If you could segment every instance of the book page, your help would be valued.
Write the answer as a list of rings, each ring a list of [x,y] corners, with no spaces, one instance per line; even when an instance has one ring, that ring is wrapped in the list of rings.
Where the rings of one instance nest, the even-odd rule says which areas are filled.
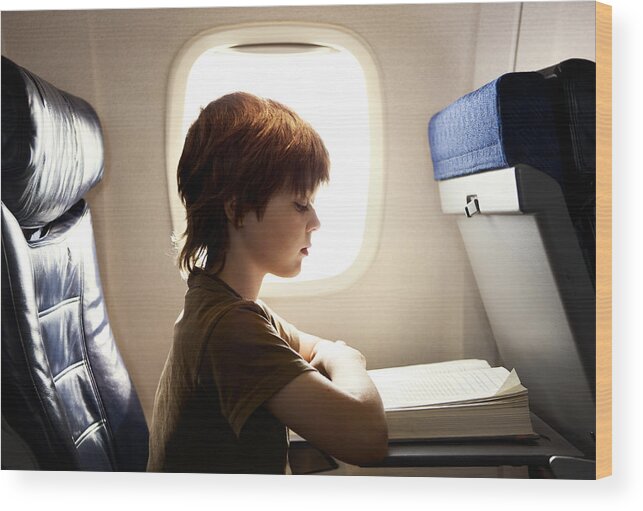
[[[373,378],[392,380],[399,380],[403,381],[417,377],[422,377],[428,374],[440,374],[449,372],[464,371],[469,371],[473,369],[490,368],[488,361],[477,359],[463,359],[461,360],[447,361],[443,362],[392,367],[380,369],[369,370],[368,373]]]
[[[522,391],[526,391],[526,389],[521,383],[514,368],[512,370],[500,389],[496,392],[496,396],[500,396],[514,394]]]
[[[490,368],[484,361],[485,367],[480,364],[471,364],[473,369],[436,371],[432,364],[368,371],[382,398],[385,409],[392,409],[425,406],[493,398],[507,380],[510,373],[503,367]],[[502,390],[506,391],[516,386],[517,375],[514,373],[516,380],[512,378],[510,384]]]

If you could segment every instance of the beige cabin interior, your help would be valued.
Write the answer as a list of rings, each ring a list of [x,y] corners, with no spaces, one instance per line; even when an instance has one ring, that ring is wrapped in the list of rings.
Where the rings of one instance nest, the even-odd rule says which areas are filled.
[[[506,72],[538,70],[571,57],[595,60],[595,6],[594,2],[394,5],[9,12],[2,12],[2,54],[61,88],[91,102],[100,117],[104,132],[106,164],[104,181],[87,196],[92,210],[103,283],[113,332],[150,423],[154,394],[186,288],[173,261],[165,152],[168,83],[177,54],[192,37],[206,30],[247,23],[279,21],[308,22],[341,27],[360,37],[374,55],[379,74],[382,103],[381,123],[383,136],[383,188],[380,236],[374,258],[359,280],[343,290],[321,296],[265,298],[276,311],[303,330],[331,339],[343,339],[364,353],[371,368],[464,358],[481,358],[497,363],[498,352],[455,217],[443,214],[429,152],[426,131],[429,118],[452,101]],[[440,475],[467,475],[466,470],[441,470]],[[419,472],[398,468],[398,475]]]

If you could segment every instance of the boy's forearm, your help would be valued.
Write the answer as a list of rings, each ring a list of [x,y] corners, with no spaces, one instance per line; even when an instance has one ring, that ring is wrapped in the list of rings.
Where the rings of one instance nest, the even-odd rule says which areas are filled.
[[[365,368],[358,364],[347,362],[336,363],[327,369],[329,378],[333,383],[365,404],[369,403],[378,408],[382,408],[382,404],[380,396],[376,388],[371,379],[368,375]]]
[[[374,384],[364,368],[356,364],[340,364],[331,368],[329,375],[332,382],[343,391],[351,395],[359,405],[359,412],[351,415],[351,419],[362,438],[366,439],[366,443],[373,451],[374,459],[381,459],[386,455],[388,442],[388,430],[382,400]]]
[[[366,371],[365,362],[363,364],[353,359],[348,359],[336,358],[330,365],[321,370],[335,385],[354,397],[364,404],[372,408],[377,411],[383,410],[381,398],[374,384]],[[332,342],[316,336],[300,331],[300,355],[309,362],[311,361],[313,350],[316,344],[320,342]]]

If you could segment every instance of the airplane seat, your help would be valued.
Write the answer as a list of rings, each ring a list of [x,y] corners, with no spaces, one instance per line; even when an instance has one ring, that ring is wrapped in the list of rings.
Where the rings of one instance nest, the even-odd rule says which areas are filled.
[[[428,128],[429,145],[443,213],[455,216],[503,365],[515,369],[528,390],[531,410],[591,458],[595,450],[595,371],[596,367],[595,224],[595,63],[572,58],[542,71],[507,73],[457,100],[431,117]]]
[[[2,56],[2,469],[116,471],[145,471],[148,452],[148,429],[137,394],[117,348],[109,322],[100,280],[89,206],[82,197],[102,179],[104,165],[103,142],[99,120],[93,108],[83,100],[63,91]]]

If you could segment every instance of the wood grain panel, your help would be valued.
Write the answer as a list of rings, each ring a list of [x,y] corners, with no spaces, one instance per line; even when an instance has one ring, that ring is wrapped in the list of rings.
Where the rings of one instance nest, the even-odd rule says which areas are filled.
[[[611,131],[612,119],[611,113],[612,83],[612,10],[610,5],[596,3],[596,62],[597,66],[596,113],[596,142],[597,184],[596,188],[597,238],[596,319],[597,390],[596,395],[596,425],[597,429],[596,478],[608,476],[612,473],[612,290],[612,249],[611,244],[612,230],[611,226],[612,218],[611,204],[612,196],[612,135]]]

